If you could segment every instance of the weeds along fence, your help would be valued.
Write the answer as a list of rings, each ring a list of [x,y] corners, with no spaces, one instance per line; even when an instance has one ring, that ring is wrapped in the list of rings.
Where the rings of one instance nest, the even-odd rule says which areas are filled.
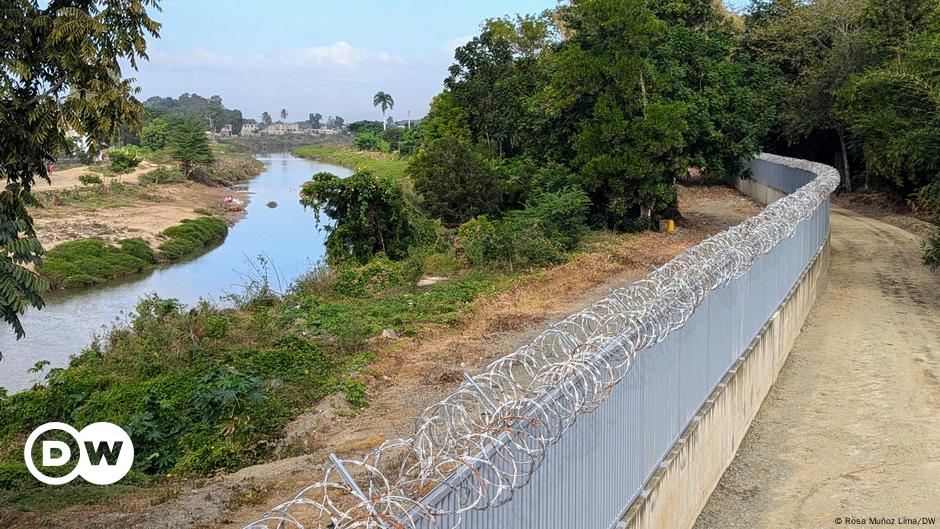
[[[763,154],[750,163],[750,178],[790,194],[766,207],[761,213],[692,247],[635,283],[615,290],[591,306],[549,327],[529,344],[490,365],[484,372],[469,378],[451,395],[422,412],[412,437],[388,441],[361,459],[337,460],[294,498],[271,509],[247,528],[351,528],[606,529],[615,526],[723,376],[748,347],[822,248],[829,232],[829,196],[839,183],[837,171],[825,165]]]

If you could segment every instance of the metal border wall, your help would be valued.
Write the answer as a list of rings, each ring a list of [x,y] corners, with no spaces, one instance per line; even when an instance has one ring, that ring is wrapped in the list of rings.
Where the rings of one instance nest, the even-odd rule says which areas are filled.
[[[814,259],[829,235],[829,194],[838,184],[838,174],[830,166],[763,154],[751,162],[751,179],[792,194],[774,202],[758,215],[691,248],[636,284],[626,287],[544,332],[534,343],[493,364],[486,372],[460,386],[456,393],[424,412],[413,438],[391,441],[361,460],[335,461],[337,467],[291,500],[272,509],[250,527],[390,527],[494,529],[606,529],[616,525],[720,381],[751,344]],[[313,510],[301,515],[300,507]]]

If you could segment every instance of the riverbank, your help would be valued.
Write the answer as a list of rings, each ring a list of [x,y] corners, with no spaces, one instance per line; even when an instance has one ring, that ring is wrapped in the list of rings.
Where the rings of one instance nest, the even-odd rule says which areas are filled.
[[[219,151],[213,164],[206,169],[206,178],[200,182],[185,181],[169,164],[144,161],[138,169],[126,174],[102,177],[102,184],[83,185],[79,181],[80,175],[95,174],[96,167],[83,166],[52,174],[52,186],[43,183],[37,184],[34,193],[41,207],[31,209],[39,239],[47,250],[63,243],[95,238],[111,243],[130,238],[140,238],[156,249],[161,241],[160,233],[184,220],[206,215],[219,217],[231,226],[243,216],[244,206],[249,199],[248,195],[228,186],[261,173],[263,165],[249,155]]]
[[[369,171],[387,176],[393,177],[400,180],[404,178],[406,166],[405,160],[396,155],[382,152],[357,150],[351,142],[338,143],[334,142],[299,147],[292,150],[292,154],[299,157],[343,166],[358,171]]]
[[[547,324],[588,302],[606,288],[635,279],[689,245],[757,211],[757,206],[726,188],[682,188],[679,199],[687,216],[676,233],[591,234],[579,252],[560,265],[524,274],[471,270],[439,256],[424,260],[421,271],[406,262],[378,261],[339,273],[316,269],[289,291],[279,295],[273,281],[259,281],[229,310],[202,304],[189,308],[159,299],[146,299],[129,325],[108,334],[68,369],[51,376],[45,387],[0,399],[0,437],[7,449],[0,452],[0,519],[20,527],[102,527],[115,524],[161,527],[218,526],[240,522],[299,487],[329,451],[359,454],[388,437],[407,433],[416,412],[457,385],[462,371],[473,371],[525,342]],[[110,420],[131,429],[140,462],[119,487],[96,487],[78,482],[62,487],[36,488],[21,466],[21,434],[33,424],[53,420],[82,424],[94,420]],[[208,397],[224,387],[238,387],[238,406],[232,410]],[[415,280],[430,275],[445,277],[432,284]]]

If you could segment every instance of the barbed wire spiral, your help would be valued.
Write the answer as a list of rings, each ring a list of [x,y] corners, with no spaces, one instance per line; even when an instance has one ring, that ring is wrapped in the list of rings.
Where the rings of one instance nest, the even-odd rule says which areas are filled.
[[[295,497],[270,509],[245,529],[364,529],[460,526],[460,515],[468,510],[492,508],[511,500],[514,491],[526,485],[543,460],[547,451],[580,416],[598,408],[632,367],[636,354],[663,340],[671,332],[683,326],[708,293],[743,275],[759,257],[793,234],[798,224],[812,215],[838,185],[840,176],[833,168],[821,164],[764,154],[760,159],[813,173],[815,178],[795,192],[767,206],[759,214],[692,246],[641,280],[610,292],[608,296],[546,329],[529,344],[492,363],[483,373],[468,378],[450,395],[421,413],[413,437],[389,440],[360,459],[334,460],[315,482],[298,492]],[[446,511],[422,500],[431,490],[444,488],[454,499]]]

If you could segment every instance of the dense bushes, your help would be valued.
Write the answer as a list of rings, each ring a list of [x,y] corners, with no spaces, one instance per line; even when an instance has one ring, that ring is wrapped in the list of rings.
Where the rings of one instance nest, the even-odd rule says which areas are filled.
[[[524,209],[511,211],[502,220],[492,221],[485,216],[480,216],[460,226],[457,239],[458,246],[469,263],[474,266],[496,265],[507,266],[511,269],[537,267],[558,262],[564,259],[565,253],[575,247],[586,229],[586,217],[590,208],[590,201],[583,191],[575,189],[559,192],[539,194],[531,199]]]
[[[932,211],[934,227],[924,243],[924,264],[934,269],[940,269],[940,177],[929,185],[922,188],[918,193],[916,197],[916,206],[924,211]]]
[[[185,178],[181,171],[177,170],[169,169],[165,167],[160,167],[140,176],[138,181],[141,185],[179,183],[185,181]]]
[[[495,215],[505,208],[505,178],[484,155],[467,142],[451,136],[447,136],[431,142],[415,156],[409,165],[408,171],[416,190],[422,196],[421,209],[430,216],[440,218],[444,225],[454,227],[478,215]]]
[[[355,144],[358,149],[386,152],[390,151],[390,144],[381,137],[381,133],[369,130],[357,132],[355,136]]]
[[[207,246],[222,239],[226,236],[228,229],[224,221],[215,217],[204,216],[194,219],[187,219],[175,226],[166,229],[161,235],[169,239],[159,245],[160,259],[171,261],[202,250]]]
[[[368,171],[359,171],[351,176],[340,178],[330,173],[322,172],[315,175],[312,180],[304,184],[301,190],[301,200],[304,205],[313,209],[318,221],[322,212],[333,220],[333,224],[324,227],[328,233],[326,244],[328,261],[338,263],[351,259],[366,263],[374,254],[382,253],[393,259],[400,259],[406,256],[410,248],[427,235],[420,232],[423,224],[413,206],[406,200],[401,184],[394,178],[376,175]]]
[[[164,231],[163,236],[168,238],[159,248],[159,256],[143,239],[122,239],[116,246],[99,239],[86,239],[63,243],[53,248],[46,253],[42,264],[37,267],[37,272],[49,281],[53,287],[66,288],[89,286],[143,271],[154,266],[159,261],[171,261],[202,250],[208,245],[225,237],[228,229],[223,220],[213,217],[202,217],[195,219],[187,220]]]

